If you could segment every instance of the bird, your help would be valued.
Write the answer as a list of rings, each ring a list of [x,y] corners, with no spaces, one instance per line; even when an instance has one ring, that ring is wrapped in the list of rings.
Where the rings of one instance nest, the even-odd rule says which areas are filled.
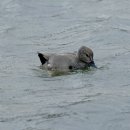
[[[83,69],[87,69],[85,68],[92,67],[97,68],[93,59],[93,54],[94,56],[92,49],[89,48],[85,46],[81,46],[77,52],[69,53],[60,54],[52,53],[53,54],[46,53],[42,53],[38,52],[38,56],[41,62],[41,67],[47,70],[52,71],[57,71],[64,72],[76,70]]]

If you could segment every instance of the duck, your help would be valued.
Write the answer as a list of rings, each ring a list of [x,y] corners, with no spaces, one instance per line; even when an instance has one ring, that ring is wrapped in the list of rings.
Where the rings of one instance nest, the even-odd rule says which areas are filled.
[[[62,72],[77,70],[81,69],[85,69],[89,67],[92,67],[97,68],[97,66],[95,64],[93,57],[94,55],[92,49],[89,49],[91,48],[85,46],[81,46],[77,52],[69,53],[60,54],[52,53],[53,54],[46,53],[42,53],[38,52],[38,56],[40,60],[41,64],[41,67],[47,70],[52,71],[64,71]]]

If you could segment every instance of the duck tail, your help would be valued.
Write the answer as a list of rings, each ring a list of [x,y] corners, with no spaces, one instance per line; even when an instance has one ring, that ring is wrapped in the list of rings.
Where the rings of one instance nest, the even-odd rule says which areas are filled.
[[[47,60],[43,54],[38,52],[38,56],[42,64],[42,65],[46,63],[47,61]]]

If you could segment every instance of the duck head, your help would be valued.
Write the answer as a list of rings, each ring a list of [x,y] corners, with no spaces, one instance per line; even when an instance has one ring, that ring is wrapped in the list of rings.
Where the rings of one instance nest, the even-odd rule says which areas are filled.
[[[91,66],[97,68],[94,62],[93,57],[93,51],[89,48],[85,46],[82,46],[78,51],[78,56],[79,60],[85,63],[90,67]]]

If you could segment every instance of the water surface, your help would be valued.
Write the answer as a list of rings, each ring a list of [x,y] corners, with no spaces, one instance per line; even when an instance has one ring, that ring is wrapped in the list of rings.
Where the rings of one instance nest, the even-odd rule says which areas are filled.
[[[0,0],[0,130],[80,130],[130,130],[130,79],[130,20],[130,1],[126,0],[55,0],[4,0]],[[46,71],[39,69],[40,62],[37,56],[37,51],[48,52],[55,52],[59,53],[76,51],[82,44],[93,49],[95,62],[100,69],[83,72],[73,73],[68,75],[64,75],[56,77],[49,76]]]

